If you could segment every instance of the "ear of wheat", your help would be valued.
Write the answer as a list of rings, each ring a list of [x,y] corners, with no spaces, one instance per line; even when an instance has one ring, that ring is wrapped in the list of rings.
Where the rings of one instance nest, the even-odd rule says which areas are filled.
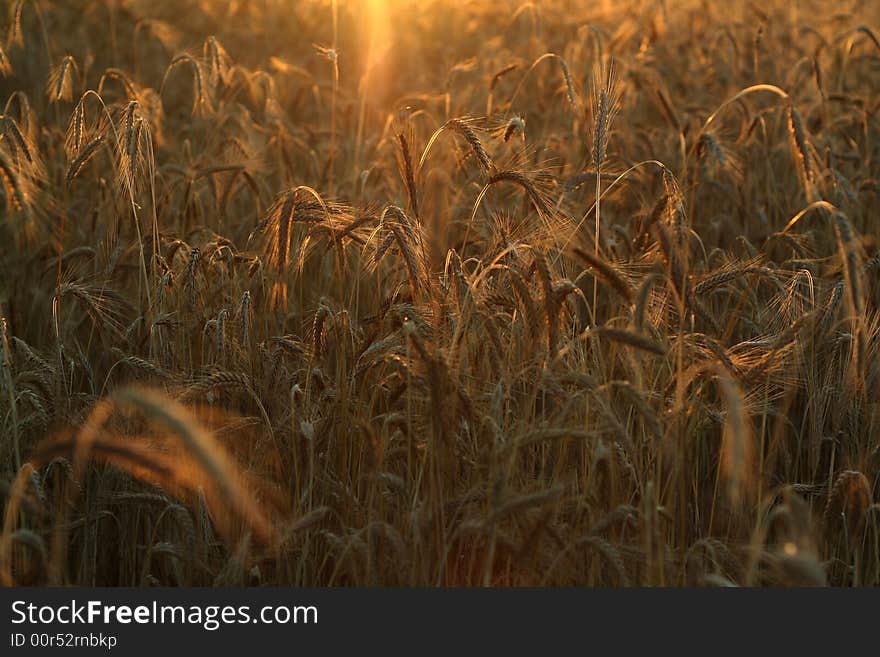
[[[74,77],[79,75],[78,68],[75,60],[72,55],[67,55],[61,61],[52,71],[47,82],[47,92],[50,102],[69,101],[73,100],[74,88]]]

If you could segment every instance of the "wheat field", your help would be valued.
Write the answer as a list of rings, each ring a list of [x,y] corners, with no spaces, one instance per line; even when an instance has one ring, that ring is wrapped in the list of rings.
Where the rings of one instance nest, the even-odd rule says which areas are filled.
[[[865,0],[726,3],[650,0],[604,2],[189,0],[9,0],[0,10],[0,498],[0,581],[4,585],[217,586],[871,586],[880,583],[880,249],[880,5]]]

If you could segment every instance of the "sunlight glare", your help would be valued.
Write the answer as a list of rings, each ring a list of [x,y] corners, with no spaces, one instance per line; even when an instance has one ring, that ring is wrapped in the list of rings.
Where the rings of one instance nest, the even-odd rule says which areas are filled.
[[[369,29],[369,41],[366,60],[366,69],[365,74],[370,75],[375,67],[379,64],[390,48],[392,32],[390,22],[391,17],[389,0],[367,0],[367,17]]]

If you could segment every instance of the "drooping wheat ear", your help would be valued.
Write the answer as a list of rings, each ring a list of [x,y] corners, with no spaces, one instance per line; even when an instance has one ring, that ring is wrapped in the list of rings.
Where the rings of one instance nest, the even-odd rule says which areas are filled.
[[[698,295],[704,295],[722,286],[731,281],[743,276],[757,272],[765,271],[765,269],[757,264],[757,259],[745,262],[736,261],[720,268],[702,278],[694,287],[694,293]]]
[[[373,264],[377,265],[392,244],[396,243],[403,257],[410,289],[413,299],[417,298],[419,291],[423,289],[426,267],[424,243],[419,225],[413,223],[402,209],[393,205],[389,205],[383,210],[379,224],[379,229],[388,231],[384,239],[379,245],[373,257]]]
[[[30,137],[21,128],[18,123],[13,117],[6,115],[0,115],[0,121],[2,136],[6,138],[10,154],[18,161],[21,173],[33,179],[40,179],[44,177],[44,166],[37,149]]]
[[[867,509],[871,506],[872,500],[871,485],[866,476],[859,471],[847,470],[840,473],[828,495],[823,515],[823,524],[827,535],[841,523],[845,525],[851,540],[856,539]]]
[[[460,257],[454,249],[450,249],[447,253],[444,269],[444,275],[447,281],[447,287],[452,289],[453,294],[460,313],[463,308],[469,293],[473,293],[463,269],[463,265]],[[448,270],[452,269],[451,276]]]
[[[601,257],[583,250],[578,247],[574,247],[572,251],[576,256],[585,262],[591,267],[596,270],[596,273],[601,277],[619,294],[628,302],[633,302],[633,290],[620,271],[611,263]]]
[[[33,186],[30,177],[22,175],[19,167],[8,153],[4,146],[0,143],[0,181],[3,187],[5,202],[8,209],[30,213],[32,209]]]
[[[498,70],[493,76],[491,80],[489,88],[491,93],[498,84],[502,77],[504,77],[518,68],[518,65],[514,63],[505,66]]]
[[[208,64],[208,76],[211,86],[215,88],[221,83],[226,84],[229,78],[229,74],[232,63],[231,59],[226,51],[216,38],[215,36],[209,36],[203,46],[203,58]]]
[[[808,140],[801,116],[794,104],[790,102],[787,113],[789,133],[792,150],[796,165],[803,184],[805,196],[808,203],[814,201],[813,181],[815,174],[808,146]]]
[[[86,284],[78,282],[70,282],[61,284],[56,294],[59,300],[69,297],[73,297],[79,305],[94,322],[98,330],[108,330],[112,332],[118,337],[124,335],[123,329],[125,317],[131,312],[131,306],[127,299],[119,293],[103,284]]]
[[[414,217],[419,218],[419,210],[416,183],[414,173],[410,141],[405,133],[401,132],[397,135],[399,147],[399,167],[406,186],[409,199],[409,208]]]
[[[20,351],[26,360],[30,363],[34,364],[40,371],[52,376],[56,374],[56,368],[43,358],[28,344],[23,340],[13,335],[11,341],[17,354]]]
[[[274,204],[267,210],[266,227],[266,237],[263,248],[267,262],[275,277],[270,298],[270,305],[274,308],[282,307],[286,309],[287,300],[288,280],[287,270],[290,259],[290,250],[297,195],[297,190],[292,190],[278,198]]]
[[[199,377],[187,388],[181,394],[181,399],[191,399],[197,396],[210,393],[215,389],[230,388],[236,388],[247,394],[258,409],[270,438],[274,442],[274,433],[271,421],[261,400],[254,390],[249,376],[242,372],[232,372],[216,369],[207,374]]]
[[[181,396],[183,400],[191,399],[199,395],[205,394],[217,389],[230,388],[236,388],[249,392],[252,390],[250,379],[247,375],[241,372],[232,372],[221,370],[216,370],[205,376],[201,377],[194,382],[185,390]]]
[[[68,184],[74,180],[97,153],[106,141],[104,135],[98,135],[82,147],[75,155],[68,168],[65,179]]]
[[[73,90],[74,84],[73,75],[79,76],[79,71],[75,60],[73,56],[67,54],[61,61],[51,72],[47,84],[47,93],[50,103],[62,101],[71,101],[73,97]]]
[[[651,238],[653,231],[653,226],[663,218],[666,214],[668,205],[670,201],[668,194],[663,193],[658,200],[645,220],[641,222],[632,241],[632,248],[640,252],[646,250],[652,243]]]
[[[644,323],[651,291],[655,282],[663,279],[659,273],[652,273],[644,278],[638,289],[633,311],[634,323],[637,331],[644,332]]]
[[[112,80],[118,82],[125,90],[127,100],[133,100],[140,99],[141,95],[137,87],[125,71],[117,68],[107,68],[104,72],[99,80],[97,92],[100,97],[104,92],[104,88],[107,82]]]
[[[726,408],[725,423],[722,436],[720,464],[721,472],[727,483],[727,493],[734,503],[742,499],[744,495],[751,491],[754,480],[754,449],[752,433],[743,393],[738,383],[719,364],[716,371]]]
[[[833,221],[839,252],[843,267],[850,313],[856,318],[862,317],[864,310],[863,298],[861,288],[861,268],[859,262],[859,243],[852,227],[847,217],[839,211],[835,211],[833,215]]]
[[[670,169],[665,166],[662,170],[663,184],[668,198],[663,219],[674,231],[675,240],[679,248],[683,251],[682,255],[686,258],[687,254],[688,229],[686,223],[686,217],[684,205],[684,195],[677,179]]]
[[[566,489],[562,486],[558,485],[552,488],[525,494],[519,495],[507,500],[495,508],[486,520],[486,524],[494,524],[507,517],[528,508],[546,505],[554,503],[562,496]]]
[[[624,561],[619,549],[611,543],[600,536],[589,535],[581,538],[575,543],[579,547],[589,547],[596,551],[612,569],[618,577],[618,585],[624,587],[630,586],[630,579],[626,569]]]
[[[841,279],[831,288],[826,301],[821,310],[821,318],[820,327],[823,332],[827,332],[831,328],[834,317],[844,293],[845,284],[845,280]]]
[[[639,516],[639,510],[631,505],[627,504],[621,504],[605,514],[592,524],[589,530],[589,535],[599,535],[616,526],[621,526],[631,522],[637,520]],[[629,383],[624,381],[610,382],[610,383],[623,384]],[[641,395],[636,390],[634,394]]]
[[[239,342],[243,345],[247,344],[249,332],[250,316],[251,296],[250,291],[246,290],[242,296],[238,311],[238,324]]]
[[[570,104],[573,108],[577,108],[578,102],[569,68],[564,59],[558,54],[551,52],[547,52],[536,59],[520,80],[516,88],[508,101],[508,107],[512,106],[513,102],[531,73],[543,60],[553,59],[559,63],[563,76],[566,87],[566,94]]]
[[[297,197],[297,192],[293,191],[285,196],[280,204],[276,203],[277,207],[274,213],[270,208],[270,222],[276,225],[268,227],[271,231],[274,227],[277,237],[272,248],[267,253],[267,260],[275,269],[279,276],[288,266],[290,256],[291,236]]]
[[[701,352],[715,358],[727,371],[732,376],[739,379],[742,373],[740,369],[730,356],[725,348],[714,338],[702,333],[691,333],[686,337],[686,341],[694,345]]]
[[[540,333],[540,328],[541,324],[540,313],[536,307],[527,283],[521,274],[516,269],[509,269],[511,286],[520,303],[523,318],[529,340],[536,341]]]
[[[171,72],[179,65],[185,63],[190,65],[193,76],[194,95],[192,111],[193,115],[198,116],[202,116],[212,111],[212,106],[205,83],[204,76],[201,63],[195,58],[187,53],[183,53],[175,57],[171,62],[165,72],[160,90],[160,96]]]
[[[27,136],[32,144],[37,138],[37,127],[34,113],[31,107],[27,94],[20,90],[18,90],[10,94],[4,106],[3,113],[8,116],[13,116],[13,110],[15,110],[16,118],[17,123],[23,133]]]
[[[161,20],[148,18],[142,18],[135,23],[132,40],[136,44],[139,37],[143,33],[149,38],[155,39],[163,48],[168,55],[182,38],[182,34],[172,25]]]
[[[450,130],[463,138],[469,145],[483,173],[487,173],[493,170],[494,165],[472,125],[475,120],[467,118],[454,118],[449,120],[434,132],[428,141],[422,154],[417,170],[421,171],[431,148],[440,135]]]
[[[74,109],[68,127],[65,138],[65,151],[69,160],[74,159],[84,144],[86,133],[85,98],[81,97]]]
[[[125,107],[122,117],[122,130],[117,132],[116,156],[117,164],[117,177],[120,183],[133,197],[136,193],[140,183],[141,173],[146,163],[144,145],[150,139],[148,123],[140,112],[140,106],[138,100],[132,100]]]
[[[668,275],[673,285],[673,290],[679,298],[680,303],[684,303],[688,296],[688,282],[684,265],[677,243],[670,235],[669,229],[665,223],[657,222],[653,226],[658,238],[658,242],[665,261]]]
[[[507,170],[498,172],[491,176],[487,182],[476,203],[478,203],[489,187],[500,182],[510,182],[516,184],[526,191],[532,203],[540,216],[545,219],[552,217],[553,213],[550,203],[542,192],[538,188],[533,180],[526,175],[518,171],[512,170]],[[475,203],[474,215],[476,212],[476,205]]]
[[[334,513],[333,508],[326,506],[322,506],[311,510],[306,513],[286,529],[285,539],[296,533],[304,531],[318,524],[326,518]]]
[[[324,298],[319,301],[319,307],[315,313],[312,325],[312,359],[319,360],[324,353],[325,339],[325,325],[327,318],[331,315],[331,311]]]
[[[110,350],[120,358],[120,362],[132,369],[144,372],[156,378],[167,380],[172,380],[174,375],[153,362],[133,355],[127,355],[119,349],[114,347]]]
[[[700,137],[697,147],[697,157],[701,158],[708,154],[712,156],[722,169],[726,168],[728,163],[726,155],[716,134],[710,130],[706,130]]]
[[[860,250],[857,238],[847,217],[842,213],[838,211],[833,213],[833,219],[838,248],[843,267],[849,318],[851,323],[854,342],[852,353],[853,372],[855,385],[860,386],[863,380],[865,363],[866,339],[864,321],[864,303],[861,282]]]
[[[643,334],[633,332],[617,328],[605,326],[600,326],[588,331],[594,333],[603,338],[616,342],[628,345],[640,350],[649,352],[661,356],[666,355],[667,349],[662,345]]]
[[[747,384],[753,384],[761,378],[772,372],[782,356],[786,354],[791,345],[795,343],[801,330],[813,320],[813,312],[801,316],[788,326],[775,337],[768,351],[749,369],[743,373],[742,380]]]
[[[466,140],[484,173],[490,171],[493,167],[492,162],[481,141],[474,129],[464,120],[460,119],[450,119],[446,125]]]

